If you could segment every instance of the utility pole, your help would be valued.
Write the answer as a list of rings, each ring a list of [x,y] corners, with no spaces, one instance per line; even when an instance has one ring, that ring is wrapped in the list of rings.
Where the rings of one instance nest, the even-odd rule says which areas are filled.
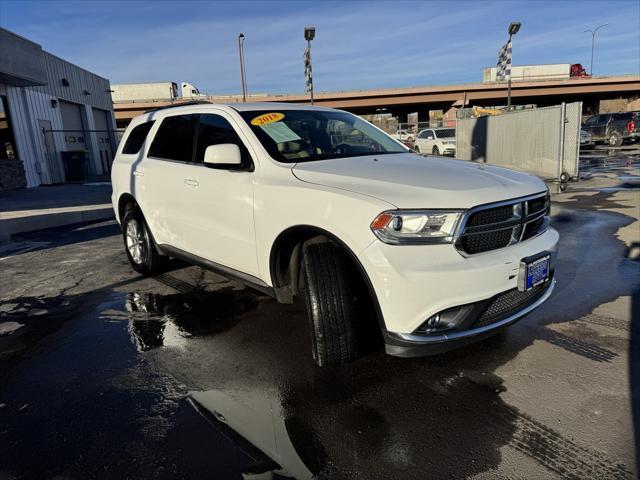
[[[244,43],[245,37],[243,33],[238,34],[238,43],[240,64],[240,68],[242,89],[243,102],[246,102],[247,98],[247,93],[246,76],[244,58]]]
[[[587,32],[591,33],[592,37],[591,59],[590,68],[590,75],[593,76],[593,68],[594,56],[595,42],[595,38],[597,31],[601,28],[608,26],[608,24],[602,24],[592,30],[590,29],[584,31],[584,33],[588,33]]]

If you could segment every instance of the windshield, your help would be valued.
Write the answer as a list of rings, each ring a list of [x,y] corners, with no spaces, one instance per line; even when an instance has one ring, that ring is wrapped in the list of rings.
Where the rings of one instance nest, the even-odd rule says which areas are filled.
[[[377,155],[397,153],[406,153],[411,151],[358,117],[347,112],[315,110],[275,110],[271,111],[249,111],[239,112],[271,156],[280,162],[291,163],[369,155]]]
[[[436,130],[436,136],[439,138],[446,138],[455,137],[455,129],[442,129],[440,130]]]

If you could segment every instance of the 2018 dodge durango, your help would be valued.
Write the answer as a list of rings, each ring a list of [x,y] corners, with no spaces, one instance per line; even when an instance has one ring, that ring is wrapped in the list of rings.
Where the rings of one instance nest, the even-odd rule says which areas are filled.
[[[304,299],[308,314],[313,358],[319,366],[340,364],[356,358],[376,335],[383,339],[388,353],[400,356],[424,355],[456,347],[485,337],[523,317],[547,299],[552,292],[559,234],[548,225],[549,197],[545,184],[536,177],[484,164],[420,156],[369,123],[349,113],[327,108],[280,103],[240,103],[230,106],[207,104],[180,106],[149,112],[132,120],[119,147],[112,169],[113,206],[122,228],[126,254],[134,270],[147,276],[162,269],[168,257],[176,257],[226,275],[268,294],[284,304]]]

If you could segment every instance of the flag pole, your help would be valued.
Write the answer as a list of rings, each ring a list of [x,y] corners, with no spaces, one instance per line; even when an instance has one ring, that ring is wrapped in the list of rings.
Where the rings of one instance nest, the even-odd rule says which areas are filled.
[[[511,109],[511,71],[508,78],[508,92],[507,107],[507,111],[510,111]],[[511,44],[512,38],[512,34],[510,33],[509,35],[508,48],[512,48]]]
[[[313,79],[313,78],[314,77],[311,77],[310,86],[310,104],[313,105],[314,103]],[[312,65],[311,60],[311,40],[309,39],[306,41],[308,42],[309,62],[310,66]],[[312,73],[312,68],[311,71]]]
[[[307,89],[310,93],[310,102],[312,106],[314,102],[313,83],[313,77],[311,57],[311,40],[313,40],[315,36],[315,27],[305,27],[304,32],[304,37],[307,41],[307,48],[305,52],[304,58],[305,62],[305,76],[307,87]]]

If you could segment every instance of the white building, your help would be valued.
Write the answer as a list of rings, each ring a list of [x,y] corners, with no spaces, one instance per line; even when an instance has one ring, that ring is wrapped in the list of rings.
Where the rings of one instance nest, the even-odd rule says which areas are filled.
[[[0,27],[0,191],[9,189],[59,183],[108,174],[116,147],[115,124],[109,81],[45,51],[37,44]]]

